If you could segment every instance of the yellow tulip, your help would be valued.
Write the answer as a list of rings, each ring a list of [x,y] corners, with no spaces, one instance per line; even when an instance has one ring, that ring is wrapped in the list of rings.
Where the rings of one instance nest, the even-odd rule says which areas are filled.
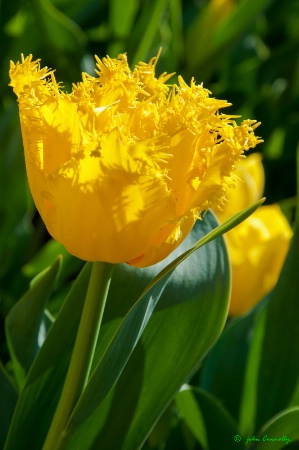
[[[18,98],[27,172],[31,191],[37,208],[50,234],[72,254],[84,260],[115,263],[126,262],[138,267],[143,267],[156,263],[168,255],[182,242],[204,210],[222,203],[229,189],[236,184],[234,168],[244,150],[254,147],[260,140],[253,133],[258,124],[248,119],[237,125],[233,116],[222,114],[218,110],[230,105],[226,102],[209,97],[210,92],[192,80],[189,87],[180,76],[179,85],[170,86],[165,83],[173,75],[164,73],[156,78],[155,69],[159,54],[148,63],[139,63],[132,72],[128,65],[126,55],[122,54],[116,59],[96,57],[97,77],[82,73],[82,82],[73,86],[72,93],[64,93],[56,81],[53,71],[46,68],[41,69],[39,60],[33,62],[31,54],[10,67],[11,85]]]
[[[292,231],[289,224],[278,205],[262,206],[247,219],[229,232],[226,236],[232,267],[232,288],[230,308],[230,315],[234,316],[244,314],[254,306],[268,293],[272,290],[276,283],[286,256],[292,235]],[[236,189],[232,190],[228,196],[228,201],[222,213],[217,214],[221,222],[240,210],[261,198],[264,187],[264,172],[260,154],[255,153],[241,161],[236,173],[241,180]]]

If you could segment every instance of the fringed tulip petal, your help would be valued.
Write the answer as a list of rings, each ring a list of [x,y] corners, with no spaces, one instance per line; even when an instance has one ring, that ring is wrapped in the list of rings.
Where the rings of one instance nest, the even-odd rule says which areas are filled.
[[[132,72],[128,65],[126,55],[122,54],[117,59],[96,57],[97,78],[83,73],[81,82],[74,84],[71,94],[63,93],[51,69],[40,69],[40,64],[29,56],[16,64],[12,63],[10,71],[11,85],[18,97],[28,179],[36,206],[51,235],[65,246],[70,253],[84,260],[117,263],[126,262],[142,268],[162,260],[180,244],[206,209],[222,205],[229,189],[236,184],[235,167],[244,151],[261,141],[254,135],[255,121],[246,121],[238,126],[233,117],[220,113],[220,109],[228,107],[228,102],[210,97],[210,92],[193,81],[188,86],[180,76],[178,86],[165,84],[172,75],[165,73],[156,78],[155,70],[159,54],[148,63],[139,63]]]

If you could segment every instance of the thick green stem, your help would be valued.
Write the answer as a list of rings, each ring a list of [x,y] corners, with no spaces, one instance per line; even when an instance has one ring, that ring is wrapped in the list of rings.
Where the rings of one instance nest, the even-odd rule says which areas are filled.
[[[104,310],[114,265],[108,263],[98,262],[93,263],[91,275],[82,315],[72,356],[62,393],[51,425],[42,450],[54,450],[73,410],[88,380]]]

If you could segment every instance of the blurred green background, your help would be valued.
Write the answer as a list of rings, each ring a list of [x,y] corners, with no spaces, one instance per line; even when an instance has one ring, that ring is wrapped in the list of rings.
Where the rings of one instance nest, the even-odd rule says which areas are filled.
[[[82,71],[94,73],[94,55],[115,57],[122,52],[127,52],[131,67],[141,60],[148,61],[162,47],[163,51],[157,69],[158,74],[164,71],[180,73],[188,84],[192,76],[211,91],[213,96],[227,100],[233,104],[228,112],[261,121],[257,134],[266,141],[256,149],[263,153],[266,176],[265,192],[267,203],[282,202],[286,211],[290,211],[296,192],[296,154],[299,132],[299,4],[298,0],[168,0],[18,0],[12,1],[4,0],[0,5],[0,61],[1,65],[0,142],[0,189],[1,193],[0,216],[1,223],[0,238],[1,263],[0,270],[1,289],[0,311],[2,320],[11,306],[22,295],[35,272],[33,260],[49,237],[35,209],[27,185],[16,98],[8,84],[9,60],[20,61],[20,54],[32,53],[35,59],[40,58],[42,65],[56,69],[56,78],[68,89],[80,79]],[[69,279],[82,264],[71,257],[71,263],[66,265],[65,279]],[[2,344],[0,357],[5,361],[6,349]]]

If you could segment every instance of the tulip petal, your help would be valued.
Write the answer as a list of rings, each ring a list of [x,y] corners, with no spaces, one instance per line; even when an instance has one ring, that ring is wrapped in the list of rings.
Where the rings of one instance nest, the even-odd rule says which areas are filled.
[[[227,191],[236,183],[234,168],[243,152],[260,142],[253,132],[257,125],[254,121],[245,121],[239,127],[231,116],[219,113],[220,109],[230,106],[227,102],[209,97],[211,93],[192,79],[189,87],[180,76],[178,87],[165,84],[172,75],[165,73],[156,78],[155,70],[159,54],[148,63],[140,63],[131,72],[125,53],[116,59],[96,57],[98,78],[82,73],[82,82],[74,85],[71,94],[62,92],[52,70],[40,69],[39,61],[33,61],[31,55],[17,64],[11,63],[11,85],[18,97],[27,171],[31,192],[38,210],[50,234],[72,254],[86,261],[127,262],[140,268],[158,262],[174,250],[189,233],[196,219],[210,207],[223,204]]]

